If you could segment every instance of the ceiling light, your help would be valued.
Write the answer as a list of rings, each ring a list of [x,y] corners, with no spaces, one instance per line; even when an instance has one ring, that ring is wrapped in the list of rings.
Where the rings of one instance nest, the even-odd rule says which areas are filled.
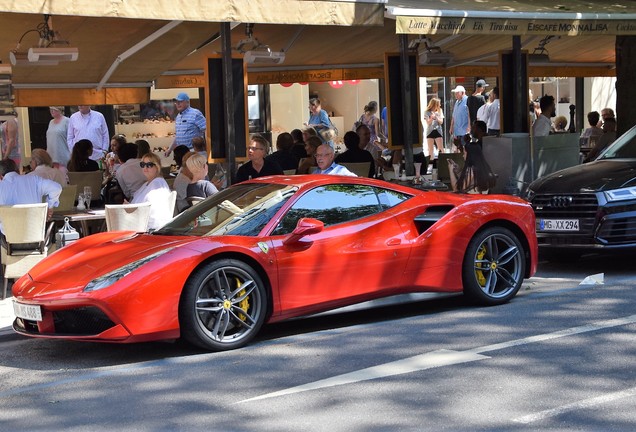
[[[31,66],[36,65],[47,66],[58,65],[60,62],[52,60],[45,61],[43,60],[37,61],[37,63],[29,61],[27,52],[22,52],[14,50],[9,52],[10,63],[14,66]]]
[[[285,61],[285,53],[282,51],[277,52],[272,50],[266,45],[262,45],[257,49],[251,50],[244,53],[244,57],[245,61],[249,64],[279,64]]]
[[[77,48],[71,47],[68,41],[59,38],[59,33],[55,32],[49,25],[50,15],[44,14],[44,22],[39,24],[36,29],[31,29],[24,32],[18,41],[15,48],[9,54],[11,64],[15,66],[46,66],[57,65],[61,61],[77,61],[79,53]],[[20,45],[25,36],[32,32],[36,32],[39,36],[39,40],[37,45],[30,48],[26,51],[20,49]]]

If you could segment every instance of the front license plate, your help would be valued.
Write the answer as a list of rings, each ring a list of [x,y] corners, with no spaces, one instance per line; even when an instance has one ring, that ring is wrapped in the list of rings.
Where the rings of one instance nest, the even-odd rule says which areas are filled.
[[[538,231],[579,231],[579,219],[540,219],[538,222]]]
[[[15,316],[19,318],[36,321],[42,321],[42,314],[40,306],[34,305],[28,305],[19,303],[16,301],[13,302]]]

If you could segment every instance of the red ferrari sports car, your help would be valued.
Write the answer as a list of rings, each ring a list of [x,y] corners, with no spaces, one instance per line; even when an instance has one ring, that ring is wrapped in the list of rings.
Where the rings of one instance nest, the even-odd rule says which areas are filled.
[[[508,302],[518,291],[524,278],[535,274],[537,259],[534,212],[527,202],[510,196],[466,195],[418,190],[372,179],[316,175],[265,177],[232,186],[186,210],[162,228],[151,233],[109,232],[87,236],[53,253],[14,284],[15,331],[28,336],[92,341],[131,342],[180,338],[209,350],[225,350],[244,346],[265,324],[387,296],[412,292],[461,292],[485,306]]]

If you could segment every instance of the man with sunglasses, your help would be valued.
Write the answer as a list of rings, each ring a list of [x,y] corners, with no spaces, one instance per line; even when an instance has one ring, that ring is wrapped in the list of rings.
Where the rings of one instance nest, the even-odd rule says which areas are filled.
[[[190,107],[190,98],[187,93],[181,91],[174,99],[175,106],[179,113],[176,117],[175,122],[175,138],[169,149],[165,153],[165,157],[169,156],[175,147],[179,145],[185,145],[192,150],[192,142],[193,138],[200,137],[204,138],[206,131],[206,120],[204,115],[198,109]]]
[[[265,138],[260,135],[256,134],[251,137],[248,149],[248,155],[249,161],[239,167],[236,177],[236,183],[264,176],[273,175],[284,175],[283,170],[277,162],[264,158],[267,156],[270,144]]]

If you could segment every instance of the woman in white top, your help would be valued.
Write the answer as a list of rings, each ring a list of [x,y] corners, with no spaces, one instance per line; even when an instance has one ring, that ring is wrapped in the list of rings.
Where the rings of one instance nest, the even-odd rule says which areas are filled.
[[[46,150],[40,148],[32,149],[30,165],[31,171],[27,175],[36,175],[40,177],[55,181],[63,187],[68,184],[67,177],[64,172],[58,168],[53,168],[52,158]]]
[[[174,209],[170,207],[170,197],[171,191],[167,183],[161,174],[161,162],[159,156],[153,153],[148,153],[142,157],[140,164],[144,175],[147,180],[135,193],[131,203],[136,203],[151,202],[151,207],[148,228],[153,230],[161,227],[172,219]]]
[[[51,106],[50,111],[51,116],[53,117],[49,124],[46,134],[47,150],[53,162],[55,167],[59,166],[66,167],[70,159],[70,152],[67,143],[67,133],[69,118],[63,115],[63,107]]]

